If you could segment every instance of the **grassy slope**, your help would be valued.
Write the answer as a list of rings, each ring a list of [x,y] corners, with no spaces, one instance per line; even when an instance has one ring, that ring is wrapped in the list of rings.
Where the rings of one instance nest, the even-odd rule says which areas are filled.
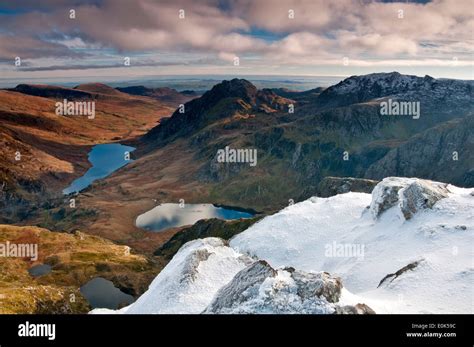
[[[29,259],[13,258],[0,258],[0,266],[2,270],[0,276],[0,313],[81,313],[89,311],[89,306],[80,293],[79,288],[92,278],[100,276],[113,281],[115,285],[127,292],[136,296],[140,294],[147,289],[149,283],[160,270],[161,265],[144,256],[128,252],[125,246],[116,245],[107,240],[80,232],[72,234],[54,232],[36,227],[21,227],[0,225],[0,243],[38,243],[39,257],[38,262],[32,263]],[[32,266],[41,263],[52,265],[52,270],[49,274],[34,278],[28,274],[28,269]],[[72,293],[75,297],[75,302],[71,302],[70,297]]]
[[[93,144],[123,140],[130,140],[142,134],[155,125],[159,119],[170,114],[172,109],[151,98],[129,95],[118,91],[116,95],[100,94],[92,94],[96,101],[96,118],[90,120],[83,116],[64,117],[55,115],[55,103],[59,100],[23,94],[18,92],[0,90],[0,178],[8,179],[10,184],[21,181],[40,181],[47,184],[48,188],[59,189],[86,171],[88,167],[87,154]],[[20,162],[15,160],[15,154],[18,150],[22,155]],[[22,194],[21,187],[14,187],[20,190]]]

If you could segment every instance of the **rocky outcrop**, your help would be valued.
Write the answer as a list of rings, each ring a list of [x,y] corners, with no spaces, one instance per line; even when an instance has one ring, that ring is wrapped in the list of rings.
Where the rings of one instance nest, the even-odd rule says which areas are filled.
[[[225,313],[226,310],[230,310],[241,305],[248,300],[250,295],[257,296],[259,288],[261,287],[267,278],[273,278],[278,274],[266,261],[258,261],[239,272],[230,282],[230,283],[219,290],[215,298],[203,313]]]
[[[464,107],[472,104],[472,95],[473,91],[472,86],[469,82],[454,80],[448,80],[436,79],[430,76],[419,77],[412,75],[403,75],[397,72],[389,73],[376,73],[360,76],[352,76],[335,85],[328,88],[320,94],[317,100],[318,105],[325,107],[336,107],[365,102],[383,97],[389,97],[400,98],[401,100],[423,100],[423,105],[428,106],[428,103],[438,103],[444,107],[460,106]],[[455,95],[457,97],[449,97]]]
[[[352,191],[352,192],[371,193],[374,188],[380,181],[358,178],[346,177],[335,177],[329,176],[320,181],[318,186],[317,195],[324,198],[340,194],[346,193]]]
[[[418,177],[449,182],[458,186],[469,187],[474,186],[474,135],[472,129],[474,129],[474,116],[466,116],[466,117],[441,124],[413,137],[406,142],[391,150],[382,158],[374,163],[367,169],[366,178],[381,179],[389,176]]]
[[[253,314],[251,313],[266,314],[272,313],[279,314],[287,314],[291,313],[308,314],[352,313],[356,314],[365,313],[374,313],[368,306],[359,304],[355,306],[338,306],[337,303],[341,295],[342,283],[340,279],[332,276],[326,272],[317,273],[300,271],[293,268],[286,268],[278,270],[273,269],[266,261],[260,260],[242,270],[226,285],[220,289],[210,304],[203,313],[215,313],[219,314],[238,313]]]
[[[337,306],[335,309],[335,313],[338,314],[373,314],[377,313],[368,306],[365,304],[361,304],[359,303],[353,306],[349,305],[343,306]]]
[[[187,102],[184,106],[184,110],[177,109],[170,118],[153,129],[143,139],[160,142],[176,137],[189,135],[216,121],[236,115],[246,115],[260,112],[265,113],[271,113],[284,110],[294,101],[279,96],[269,89],[259,90],[250,82],[244,79],[233,79],[229,81],[225,80],[218,84],[198,98]]]
[[[393,207],[397,206],[405,219],[408,220],[412,218],[414,214],[423,209],[432,208],[437,201],[447,197],[449,192],[447,188],[447,184],[431,181],[414,178],[387,177],[375,187],[372,194],[372,201],[370,206],[370,210],[374,218],[378,218],[382,213]]]
[[[294,270],[290,271],[289,271],[298,288],[297,294],[304,300],[310,299],[315,296],[324,297],[328,302],[333,303],[338,302],[341,294],[342,283],[339,277],[332,277],[328,272],[312,273]]]
[[[384,212],[389,209],[393,207],[399,202],[399,198],[398,194],[399,190],[403,187],[403,183],[398,178],[390,177],[385,179],[374,188],[372,195],[372,200],[370,208],[372,215],[376,218],[380,216]]]
[[[428,208],[432,208],[437,201],[447,197],[448,191],[445,184],[436,184],[436,183],[424,180],[417,180],[410,184],[401,191],[401,195],[400,208],[406,220],[411,219],[417,211]]]
[[[194,314],[202,312],[208,305],[218,289],[230,281],[241,270],[253,262],[250,257],[236,252],[228,246],[226,240],[210,237],[209,238],[194,240],[187,243],[175,254],[173,258],[151,283],[148,290],[134,303],[126,308],[126,313],[135,314],[148,313],[159,314],[175,313]]]

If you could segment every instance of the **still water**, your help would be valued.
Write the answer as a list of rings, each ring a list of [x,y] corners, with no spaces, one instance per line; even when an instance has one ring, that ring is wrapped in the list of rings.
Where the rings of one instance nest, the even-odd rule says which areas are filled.
[[[32,267],[28,270],[29,274],[34,277],[38,277],[44,275],[45,275],[51,272],[51,266],[46,264],[40,264]]]
[[[100,277],[98,277],[91,280],[79,289],[92,308],[101,308],[116,309],[130,304],[134,302],[134,297],[121,291],[120,289],[116,288],[112,282]]]
[[[137,217],[135,226],[151,231],[159,232],[169,228],[195,224],[199,220],[203,219],[216,218],[228,220],[253,217],[252,213],[225,207],[219,207],[212,204],[185,204],[183,205],[171,203],[164,203]]]
[[[97,180],[108,176],[132,160],[126,160],[126,153],[132,152],[136,148],[115,143],[110,144],[103,144],[95,145],[89,153],[88,159],[92,166],[83,176],[73,181],[70,186],[63,190],[63,194],[68,194],[81,191],[87,187],[93,182]]]

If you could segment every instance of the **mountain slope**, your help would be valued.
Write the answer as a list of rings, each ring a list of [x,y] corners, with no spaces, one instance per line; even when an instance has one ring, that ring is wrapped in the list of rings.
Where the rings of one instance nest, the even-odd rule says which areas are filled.
[[[240,206],[269,213],[288,205],[289,201],[301,201],[317,193],[319,184],[326,176],[363,178],[374,177],[372,166],[382,165],[387,175],[404,174],[468,186],[473,162],[465,151],[470,147],[471,135],[455,137],[455,146],[462,154],[457,161],[452,161],[452,153],[444,151],[426,159],[412,151],[408,160],[415,160],[420,163],[410,171],[397,171],[397,157],[390,153],[401,153],[402,146],[417,148],[421,153],[429,148],[430,144],[442,143],[446,132],[435,129],[449,129],[460,120],[470,121],[474,104],[469,83],[462,81],[433,79],[389,73],[348,78],[350,86],[349,93],[358,90],[364,94],[365,80],[372,86],[388,84],[377,92],[351,101],[357,103],[344,106],[319,105],[333,93],[334,103],[345,96],[326,91],[336,88],[331,87],[319,93],[304,93],[291,99],[276,96],[274,92],[266,90],[260,91],[248,81],[236,79],[222,82],[200,97],[185,104],[183,114],[176,110],[170,118],[163,121],[141,138],[136,150],[137,160],[91,189],[86,196],[81,196],[82,202],[98,210],[98,219],[90,224],[98,233],[125,242],[130,229],[134,227],[134,218],[153,206],[152,199],[157,203],[176,202],[182,199],[190,203],[210,202],[232,206]],[[388,116],[380,114],[380,102],[389,98],[403,97],[408,93],[421,103],[421,116],[418,120],[410,116]],[[217,162],[217,151],[226,148],[257,150],[258,164],[252,168],[248,163],[233,163]],[[124,202],[121,206],[113,210],[102,211],[104,205],[111,200]],[[445,89],[453,100],[460,100],[459,107],[446,102]],[[147,250],[159,248],[160,244],[149,242]],[[429,141],[420,141],[426,132],[432,135]],[[434,166],[442,168],[444,163],[451,163],[442,170],[430,170]],[[156,242],[167,242],[166,238],[156,238]],[[294,113],[289,113],[289,105],[294,105]],[[110,226],[109,220],[122,221]]]
[[[217,291],[222,286],[232,279],[232,277],[247,265],[251,263],[251,259],[237,253],[225,245],[222,240],[215,238],[209,238],[202,240],[196,240],[185,244],[172,260],[154,280],[147,291],[132,305],[122,310],[129,314],[140,313],[161,313],[165,314],[182,313],[201,313],[209,303],[210,299]],[[110,313],[110,311],[94,310],[93,313]]]
[[[121,313],[208,313],[374,313],[474,313],[472,301],[473,277],[472,260],[474,256],[472,211],[474,207],[474,190],[426,180],[393,177],[385,179],[376,186],[372,194],[350,192],[327,198],[313,198],[290,206],[271,216],[266,217],[232,239],[228,248],[222,240],[209,238],[192,241],[184,245],[152,283],[148,291],[133,304],[121,310]],[[111,313],[95,309],[94,313]]]
[[[284,110],[287,105],[292,104],[291,100],[280,97],[268,89],[260,91],[252,84],[246,80],[240,79],[233,79],[216,85],[209,91],[203,94],[200,98],[192,100],[184,105],[184,113],[181,113],[179,109],[175,111],[171,117],[160,126],[154,128],[144,137],[145,141],[149,141],[152,143],[159,143],[165,141],[169,142],[177,137],[186,136],[208,126],[214,122],[218,122],[231,117],[237,117],[240,115],[248,115],[259,112],[266,114]]]
[[[377,73],[360,76],[352,76],[325,90],[318,96],[317,104],[324,107],[337,107],[366,102],[372,100],[384,97],[392,97],[406,101],[418,101],[422,102],[423,106],[432,107],[436,105],[446,108],[451,107],[459,108],[472,105],[473,89],[473,84],[467,81],[444,79],[435,79],[430,76],[421,77],[410,75],[403,75],[397,72],[389,73]]]
[[[325,273],[309,273],[289,268],[275,270],[266,261],[256,261],[244,255],[237,253],[225,244],[223,240],[216,238],[207,238],[189,242],[183,246],[161,273],[154,280],[147,291],[134,303],[117,311],[105,309],[95,309],[90,313],[97,314],[121,313],[130,314],[156,314],[243,313],[247,314],[292,313],[330,314],[335,313],[375,313],[367,306],[360,303],[353,306],[339,304],[343,289],[340,279]]]
[[[94,92],[52,86],[36,85],[20,85],[12,90],[0,90],[0,141],[1,145],[0,170],[0,203],[4,212],[1,217],[7,219],[7,208],[11,210],[13,220],[18,205],[35,201],[62,190],[72,180],[85,172],[90,165],[86,157],[92,145],[100,143],[134,139],[155,125],[157,121],[168,114],[172,109],[150,98],[129,96],[104,85],[93,84],[85,89],[95,87]],[[63,102],[64,98],[70,101],[95,101],[95,119],[89,119],[85,116],[57,116],[55,102]],[[112,95],[97,93],[99,86],[102,92],[112,89],[116,93]]]
[[[391,150],[381,159],[370,166],[367,171],[366,177],[380,179],[387,176],[396,175],[409,177],[418,175],[427,178],[444,177],[450,182],[464,186],[470,187],[474,186],[474,116],[469,116],[464,118],[452,120],[431,128],[420,134],[411,138],[400,146]]]
[[[471,245],[474,240],[472,234],[474,225],[470,216],[474,205],[474,190],[447,186],[448,196],[436,202],[432,208],[420,208],[409,221],[400,212],[405,203],[418,204],[418,196],[408,194],[411,184],[418,182],[425,184],[430,190],[436,183],[410,179],[387,179],[378,184],[372,195],[361,193],[347,193],[326,199],[314,198],[287,208],[275,215],[266,218],[231,240],[231,246],[240,252],[250,254],[266,260],[274,267],[291,266],[309,271],[327,271],[339,276],[349,291],[360,297],[378,313],[472,313],[472,259],[474,255]],[[379,286],[384,277],[416,261],[420,265]],[[385,212],[374,218],[372,212],[377,204],[388,204]],[[400,187],[398,193],[390,194],[388,188],[394,186],[392,182]],[[431,193],[423,193],[424,199]],[[366,209],[371,204],[371,210]]]
[[[168,103],[175,106],[189,101],[198,96],[191,91],[187,91],[186,93],[180,92],[172,88],[165,87],[159,88],[148,88],[144,86],[130,86],[128,87],[120,87],[116,89],[124,93],[127,93],[133,95],[137,95],[151,97],[164,103]]]

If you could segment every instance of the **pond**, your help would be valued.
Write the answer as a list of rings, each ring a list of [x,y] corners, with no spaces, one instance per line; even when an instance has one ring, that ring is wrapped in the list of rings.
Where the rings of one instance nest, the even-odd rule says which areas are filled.
[[[121,291],[120,289],[114,286],[113,282],[100,277],[98,277],[91,280],[79,289],[92,308],[100,308],[117,309],[129,305],[135,301],[134,297]]]
[[[244,218],[250,218],[255,214],[248,211],[227,207],[223,207],[210,204],[186,204],[164,203],[137,217],[136,222],[136,226],[143,229],[151,231],[159,232],[169,228],[195,224],[199,220],[203,219],[216,218],[230,220]]]
[[[44,275],[45,275],[51,272],[51,266],[46,264],[40,264],[34,266],[29,269],[28,270],[29,274],[34,277],[38,277]]]
[[[131,152],[136,149],[133,147],[123,145],[116,143],[110,144],[100,144],[93,147],[89,153],[88,159],[92,166],[85,174],[72,182],[70,186],[63,190],[63,194],[68,194],[78,192],[86,188],[96,180],[104,178],[108,176],[131,161],[133,160],[126,160],[126,154]]]

